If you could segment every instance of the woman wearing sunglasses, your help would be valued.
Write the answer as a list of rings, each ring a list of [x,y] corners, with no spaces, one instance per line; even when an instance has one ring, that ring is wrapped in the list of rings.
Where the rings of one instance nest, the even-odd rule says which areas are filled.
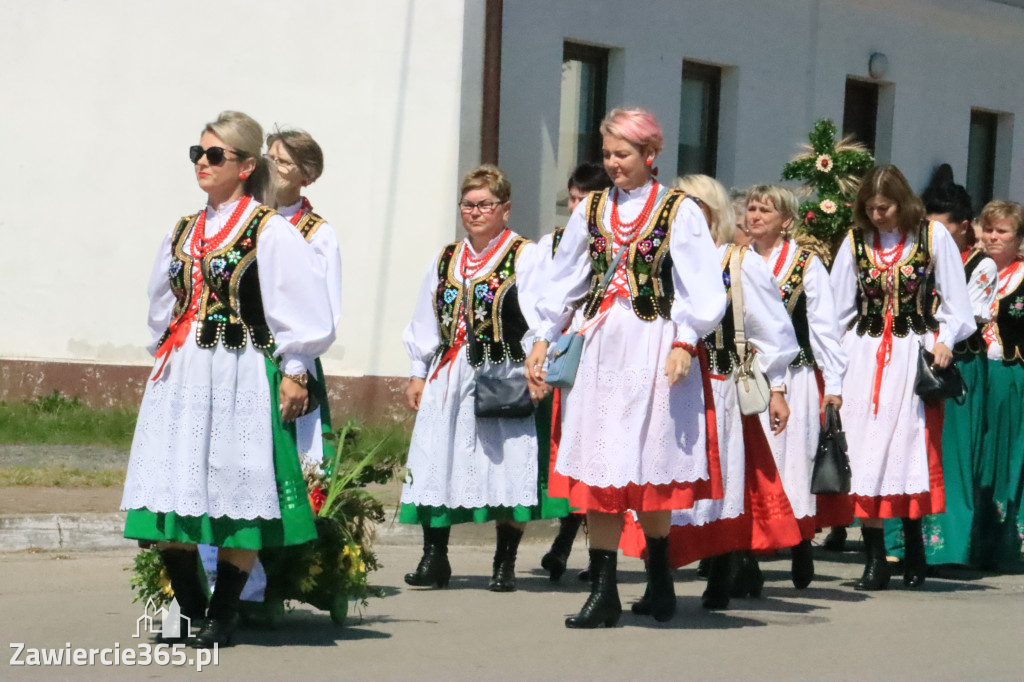
[[[477,372],[499,370],[520,382],[525,405],[544,396],[541,389],[528,394],[523,370],[525,352],[521,342],[534,306],[528,290],[547,256],[535,245],[509,229],[511,185],[501,169],[485,164],[467,174],[462,183],[459,208],[466,239],[444,246],[423,278],[412,320],[402,336],[413,367],[406,395],[408,406],[417,412],[408,458],[409,477],[403,489],[400,522],[422,525],[425,550],[415,571],[404,576],[410,586],[446,587],[452,574],[447,549],[452,524],[496,521],[496,546],[489,589],[498,593],[516,590],[515,562],[526,521],[559,515],[543,505],[538,494],[538,448],[535,415],[476,417],[480,392]]]
[[[692,507],[696,500],[722,496],[717,449],[709,446],[705,431],[705,391],[711,393],[700,365],[698,341],[716,328],[725,310],[726,300],[717,252],[700,207],[684,194],[663,186],[655,179],[653,163],[663,144],[662,129],[653,115],[644,109],[615,109],[602,122],[604,166],[615,187],[592,195],[574,210],[548,272],[549,276],[537,308],[541,324],[529,333],[534,343],[526,368],[535,391],[543,386],[548,347],[567,326],[577,303],[584,300],[585,338],[574,387],[564,392],[557,472],[569,478],[569,504],[586,510],[590,537],[591,594],[579,613],[565,620],[568,628],[612,627],[622,614],[615,570],[625,511],[635,510],[645,533],[648,552],[648,597],[643,611],[664,622],[675,614],[676,602],[667,546],[672,510]],[[600,284],[609,270],[613,273],[607,290]]]
[[[229,644],[236,622],[239,597],[259,548],[304,543],[316,535],[297,455],[293,421],[306,411],[308,371],[334,339],[333,313],[314,252],[289,222],[259,201],[267,179],[266,165],[260,154],[263,137],[259,124],[243,113],[225,112],[203,129],[198,145],[189,149],[198,183],[207,196],[204,210],[182,218],[162,241],[149,283],[149,321],[156,363],[147,383],[134,436],[121,508],[128,511],[124,536],[158,546],[181,610],[200,630],[190,643],[201,648]],[[202,543],[218,547],[216,590],[210,600],[199,577],[196,545]]]

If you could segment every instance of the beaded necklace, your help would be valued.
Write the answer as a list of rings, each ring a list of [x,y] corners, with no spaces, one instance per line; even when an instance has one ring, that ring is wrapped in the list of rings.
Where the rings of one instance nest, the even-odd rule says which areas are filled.
[[[205,237],[206,210],[202,211],[195,225],[190,246],[193,257],[197,259],[201,259],[220,246],[239,221],[247,208],[252,198],[245,195],[239,202],[229,219],[221,229],[216,234],[209,238]]]
[[[907,239],[907,233],[903,233],[899,242],[892,250],[887,251],[883,251],[879,232],[876,230],[874,234],[873,245],[873,252],[876,263],[882,266],[882,270],[889,270],[900,258]]]
[[[499,239],[494,246],[478,257],[470,255],[468,245],[463,244],[460,262],[460,272],[464,280],[471,279],[477,275],[483,267],[493,256],[496,252],[502,248],[507,241],[511,233],[508,228],[504,228]]]
[[[307,197],[302,197],[302,203],[295,215],[289,220],[292,225],[297,227],[300,220],[307,212],[311,212],[313,208]]]
[[[631,222],[623,223],[619,216],[618,207],[619,189],[615,188],[612,199],[611,220],[611,226],[616,242],[623,245],[631,243],[638,233],[640,228],[646,225],[653,211],[659,187],[658,181],[654,181],[647,199],[639,215]]]
[[[789,252],[790,246],[789,240],[785,240],[773,268],[773,277],[778,278],[786,261]]]

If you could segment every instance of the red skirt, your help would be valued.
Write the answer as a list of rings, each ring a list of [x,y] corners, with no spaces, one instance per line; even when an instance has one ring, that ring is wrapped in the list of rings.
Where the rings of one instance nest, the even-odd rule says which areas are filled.
[[[942,403],[933,406],[925,405],[925,427],[929,481],[929,490],[921,493],[880,496],[870,496],[851,495],[855,515],[859,518],[921,518],[925,515],[943,513],[945,508],[944,481],[943,477],[941,444],[944,412]]]
[[[757,415],[742,417],[745,454],[745,493],[744,513],[734,518],[724,519],[701,525],[672,525],[670,532],[669,554],[672,567],[679,567],[701,559],[741,550],[765,552],[793,546],[801,542],[801,530],[785,492],[768,442]],[[628,515],[620,546],[625,555],[643,558],[647,555],[642,527]]]

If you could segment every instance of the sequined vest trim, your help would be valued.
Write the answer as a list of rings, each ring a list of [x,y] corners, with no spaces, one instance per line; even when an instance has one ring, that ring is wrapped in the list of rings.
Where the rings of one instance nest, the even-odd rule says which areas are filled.
[[[725,252],[721,265],[723,282],[726,294],[726,307],[724,315],[717,329],[707,335],[703,340],[709,356],[709,369],[711,374],[722,376],[729,376],[738,362],[738,356],[735,340],[735,328],[733,314],[733,301],[731,295],[731,280],[734,275],[731,271],[731,258],[734,248],[746,249],[747,247],[736,247],[736,245],[729,245]],[[735,276],[741,276],[740,272]]]
[[[851,247],[858,271],[857,315],[850,325],[859,336],[881,337],[884,329],[886,310],[891,300],[893,316],[892,333],[898,337],[907,337],[910,333],[922,334],[928,331],[938,331],[940,325],[934,315],[935,305],[935,289],[934,264],[931,256],[933,233],[931,222],[921,231],[908,256],[894,265],[895,279],[894,295],[889,292],[883,279],[884,272],[876,266],[866,245],[863,232],[860,228],[851,229]]]
[[[552,257],[556,254],[561,240],[564,235],[565,229],[564,227],[558,227],[560,228],[555,228],[552,234]]]
[[[299,231],[307,242],[311,241],[315,234],[326,221],[320,216],[310,211],[305,213],[296,226]]]
[[[806,270],[814,256],[812,251],[805,249],[799,249],[788,271],[780,284],[780,290],[784,304],[791,319],[800,350],[796,358],[790,363],[790,367],[798,367],[802,366],[817,367],[810,341],[810,333],[807,309],[807,296],[804,284],[805,280]]]
[[[959,342],[955,345],[953,350],[956,355],[984,355],[987,351],[987,347],[983,336],[984,324],[979,324],[975,332],[968,338]],[[966,280],[969,284],[973,274],[983,259],[987,257],[982,251],[976,249],[972,251],[964,265]]]
[[[674,290],[670,249],[670,229],[683,199],[688,197],[683,191],[668,189],[662,197],[649,222],[629,247],[626,268],[633,310],[640,319],[650,322],[659,317],[670,319]],[[589,238],[589,256],[591,260],[592,278],[590,291],[585,302],[584,315],[588,318],[595,317],[601,302],[597,297],[600,282],[614,256],[613,252],[614,238],[609,228],[602,224],[601,217],[611,190],[606,189],[600,192],[592,192],[588,197],[586,210]]]
[[[1021,283],[1012,291],[998,301],[998,311],[994,320],[996,337],[1002,348],[1002,356],[1004,364],[1015,364],[1024,366],[1024,278]]]
[[[200,265],[204,283],[197,315],[196,342],[200,348],[214,348],[219,341],[226,348],[234,350],[244,349],[247,335],[255,348],[264,349],[273,345],[273,337],[266,322],[260,290],[256,255],[259,235],[276,211],[266,206],[258,206],[232,242],[206,255]],[[181,219],[176,227],[172,240],[172,258],[169,270],[171,288],[176,298],[173,314],[177,316],[187,311],[193,295],[191,272],[194,260],[190,251],[188,238],[199,215],[195,214]]]
[[[471,354],[467,343],[467,356],[471,365],[479,367],[487,360],[492,363],[502,363],[507,356],[516,362],[523,362],[526,356],[521,341],[529,327],[519,306],[515,268],[522,246],[529,241],[522,237],[515,237],[508,245],[504,254],[492,270],[470,281],[471,315],[477,342],[477,356]],[[438,355],[447,351],[456,335],[461,314],[460,303],[464,294],[462,281],[458,275],[458,256],[461,241],[447,246],[441,252],[438,264],[438,280],[434,309],[441,340]]]

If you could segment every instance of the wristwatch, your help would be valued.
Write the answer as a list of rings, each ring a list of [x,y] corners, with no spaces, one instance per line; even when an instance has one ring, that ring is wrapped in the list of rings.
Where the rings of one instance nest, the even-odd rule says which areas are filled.
[[[284,377],[289,379],[300,385],[303,388],[307,388],[309,376],[308,372],[304,372],[299,374],[283,374]]]
[[[787,393],[787,387],[785,383],[773,386],[770,387],[770,392],[775,393],[779,393],[785,396]]]

